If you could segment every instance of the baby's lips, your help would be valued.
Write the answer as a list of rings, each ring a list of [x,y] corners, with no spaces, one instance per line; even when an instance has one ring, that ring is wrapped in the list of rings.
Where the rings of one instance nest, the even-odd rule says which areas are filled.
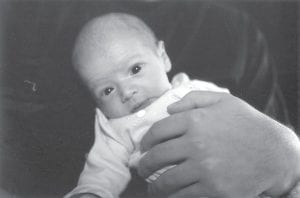
[[[133,112],[135,113],[141,110],[146,108],[147,107],[152,104],[153,100],[154,102],[156,98],[152,97],[153,98],[149,98],[140,103],[139,103],[136,105],[135,106],[133,109],[134,109]]]

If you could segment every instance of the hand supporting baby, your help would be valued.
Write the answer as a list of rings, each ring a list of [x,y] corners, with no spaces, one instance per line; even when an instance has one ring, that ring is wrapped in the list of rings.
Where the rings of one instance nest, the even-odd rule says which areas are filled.
[[[82,194],[77,194],[72,196],[71,198],[102,198],[98,196],[90,193],[80,193]]]
[[[146,178],[154,172],[164,167],[176,164],[177,166],[167,171],[151,184],[151,188],[154,194],[173,197],[228,197],[233,198],[237,197],[252,198],[264,192],[266,195],[275,196],[281,195],[289,191],[300,176],[300,144],[298,138],[291,130],[258,111],[243,101],[229,94],[197,91],[190,93],[179,102],[168,107],[170,116],[154,124],[143,139],[141,145],[148,152],[141,160],[139,170],[140,175]]]

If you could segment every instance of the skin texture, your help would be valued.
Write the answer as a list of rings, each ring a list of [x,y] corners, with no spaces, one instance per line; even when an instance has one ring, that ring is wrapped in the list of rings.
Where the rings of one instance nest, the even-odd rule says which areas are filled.
[[[197,91],[190,93],[180,101],[168,107],[171,116],[155,123],[144,137],[141,144],[143,149],[148,152],[141,160],[139,170],[140,175],[145,178],[157,170],[169,165],[178,164],[160,176],[150,187],[152,193],[157,197],[170,197],[174,198],[185,197],[194,198],[192,197],[252,198],[264,192],[268,195],[276,196],[286,193],[300,176],[300,144],[298,139],[292,131],[258,111],[243,101],[229,94]]]
[[[85,193],[87,194],[78,194],[71,197],[72,198],[102,198],[96,195],[88,193],[90,194]]]
[[[153,38],[145,33],[139,36],[140,31],[136,32],[131,26],[124,25],[123,18],[125,17],[128,24],[130,18],[134,24],[137,23],[131,16],[122,16],[109,15],[94,20],[83,29],[75,46],[75,57],[76,67],[81,77],[93,95],[98,106],[104,114],[109,118],[116,118],[128,115],[135,112],[140,108],[159,97],[171,87],[166,73],[171,69],[171,64],[168,55],[167,55],[162,41],[155,43]],[[116,24],[112,28],[111,24]]]
[[[155,123],[143,139],[141,145],[147,153],[140,162],[139,172],[142,177],[146,178],[154,172],[166,166],[177,165],[160,176],[155,182],[150,185],[150,189],[155,197],[192,197],[252,198],[264,192],[268,195],[280,195],[288,191],[299,177],[300,155],[299,141],[295,134],[287,128],[256,110],[241,100],[229,94],[205,92],[191,92],[179,102],[169,107],[170,117]],[[166,73],[171,69],[170,61],[165,51],[163,42],[154,42],[153,35],[146,32],[141,35],[141,29],[134,19],[136,25],[134,30],[127,27],[131,17],[124,20],[108,14],[108,16],[94,20],[83,29],[75,45],[73,58],[75,67],[90,90],[101,110],[110,118],[120,117],[134,112],[139,105],[149,98],[157,97],[170,88]],[[112,98],[106,99],[102,95],[107,92],[114,94]],[[118,29],[110,24],[119,24]]]

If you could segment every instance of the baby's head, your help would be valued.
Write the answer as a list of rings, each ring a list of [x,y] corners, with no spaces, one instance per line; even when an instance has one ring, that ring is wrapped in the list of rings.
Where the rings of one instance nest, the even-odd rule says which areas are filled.
[[[117,118],[131,114],[147,106],[169,89],[170,85],[167,75],[171,68],[171,64],[168,56],[165,50],[163,41],[157,41],[156,37],[149,27],[142,21],[136,17],[128,14],[120,13],[111,13],[99,17],[92,20],[84,26],[76,41],[73,53],[73,63],[80,76],[91,92],[96,101],[97,105],[107,118]]]

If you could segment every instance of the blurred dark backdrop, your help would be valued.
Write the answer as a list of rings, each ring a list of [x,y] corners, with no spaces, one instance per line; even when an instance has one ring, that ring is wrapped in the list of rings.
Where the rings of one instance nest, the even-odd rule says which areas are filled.
[[[1,71],[1,119],[2,123],[0,136],[1,176],[0,186],[7,191],[26,197],[59,197],[75,186],[79,174],[84,162],[84,157],[93,142],[93,103],[88,94],[72,70],[70,61],[72,46],[77,33],[83,24],[92,17],[104,12],[108,9],[127,10],[136,9],[137,5],[141,10],[135,11],[140,15],[158,5],[133,2],[114,3],[110,4],[96,1],[40,1],[18,1],[1,1],[1,32],[2,36]],[[297,127],[297,38],[297,11],[298,5],[297,1],[245,1],[229,1],[220,3],[225,7],[232,6],[244,11],[254,18],[257,24],[265,35],[277,69],[279,81],[285,99],[292,124]],[[139,189],[139,182],[130,185]],[[137,192],[133,196],[142,197]]]
[[[256,20],[256,22],[265,35],[267,41],[269,46],[269,49],[273,57],[276,68],[277,68],[279,81],[281,87],[287,104],[292,124],[297,128],[297,121],[298,117],[297,112],[297,90],[298,60],[298,56],[299,52],[298,47],[299,42],[298,37],[300,32],[298,19],[299,13],[299,2],[295,1],[247,1],[243,2],[239,1],[234,1],[229,3],[229,4],[247,12]]]

